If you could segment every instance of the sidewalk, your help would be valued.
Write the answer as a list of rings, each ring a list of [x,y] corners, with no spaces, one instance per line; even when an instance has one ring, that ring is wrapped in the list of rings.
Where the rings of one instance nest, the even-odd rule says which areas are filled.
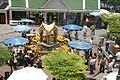
[[[0,75],[5,76],[4,72],[5,73],[6,72],[10,72],[10,67],[7,65],[3,65],[5,66],[1,66],[0,69]]]
[[[0,27],[0,43],[3,43],[1,42],[8,38],[10,38],[14,36],[18,36],[22,33],[13,32],[13,31],[12,27],[14,26],[10,26],[5,24],[1,24]]]

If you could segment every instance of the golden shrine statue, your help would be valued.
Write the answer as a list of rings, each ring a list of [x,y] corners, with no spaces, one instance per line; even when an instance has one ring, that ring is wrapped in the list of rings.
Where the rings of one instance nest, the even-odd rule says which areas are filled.
[[[57,41],[58,30],[56,24],[55,26],[55,22],[51,23],[53,24],[48,25],[42,22],[42,23],[39,28],[40,40],[40,42],[46,41],[46,44],[52,44],[50,42],[52,41],[56,43]]]

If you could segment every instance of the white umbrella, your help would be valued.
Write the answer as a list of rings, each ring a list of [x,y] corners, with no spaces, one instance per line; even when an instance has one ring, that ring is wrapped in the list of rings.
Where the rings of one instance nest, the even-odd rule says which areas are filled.
[[[104,76],[102,80],[116,80],[116,79],[118,72],[114,72],[110,73],[108,75]]]
[[[48,76],[46,75],[42,69],[38,69],[33,67],[28,67],[24,68],[20,70],[14,71],[11,75],[7,80],[47,80]]]
[[[100,16],[102,14],[110,14],[110,12],[104,9],[100,9],[100,11],[97,11],[89,13],[91,15],[96,16]]]
[[[14,27],[13,26],[13,30],[16,32],[27,32],[31,30],[32,28],[25,25],[18,25]]]
[[[35,21],[28,19],[23,19],[20,21],[24,22],[29,23],[35,23]]]
[[[100,14],[104,14],[102,13],[109,14],[111,13],[109,11],[104,9],[100,9],[99,15]]]
[[[96,12],[92,12],[88,14],[95,16],[99,16],[100,15],[98,11]]]

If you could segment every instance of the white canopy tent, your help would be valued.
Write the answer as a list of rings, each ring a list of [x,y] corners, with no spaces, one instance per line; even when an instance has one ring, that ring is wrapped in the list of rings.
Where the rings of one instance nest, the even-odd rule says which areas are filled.
[[[27,67],[22,69],[21,69],[13,72],[9,78],[6,80],[47,80],[48,76],[46,75],[42,69],[38,69],[33,67]]]
[[[104,9],[99,9],[101,10],[89,13],[91,15],[96,16],[100,16],[102,14],[110,14],[110,12]]]

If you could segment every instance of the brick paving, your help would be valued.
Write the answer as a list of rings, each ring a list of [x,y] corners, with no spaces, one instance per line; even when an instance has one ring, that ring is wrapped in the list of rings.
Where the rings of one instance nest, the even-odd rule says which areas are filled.
[[[1,67],[0,68],[0,75],[5,76],[4,73],[6,72],[10,72],[10,67],[6,65],[5,65]]]

